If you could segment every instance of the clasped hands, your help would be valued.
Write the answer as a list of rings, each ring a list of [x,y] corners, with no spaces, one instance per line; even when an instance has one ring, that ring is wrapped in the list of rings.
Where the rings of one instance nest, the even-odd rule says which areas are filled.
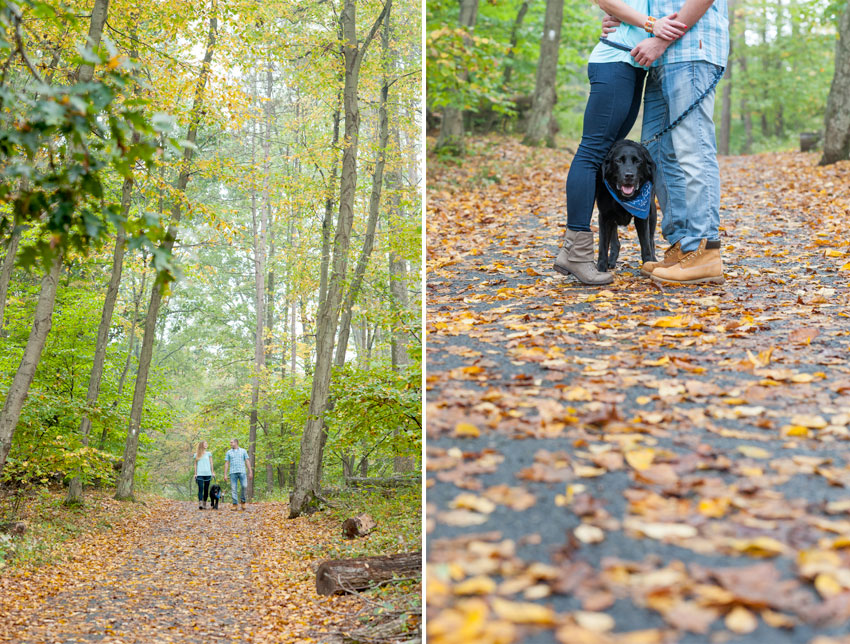
[[[640,42],[630,53],[638,64],[645,66],[649,66],[663,54],[672,41],[682,36],[688,30],[688,25],[676,19],[678,12],[674,12],[656,20],[653,26],[652,32],[655,37],[649,37]],[[606,14],[602,20],[602,33],[604,37],[615,30],[622,22],[612,15]]]

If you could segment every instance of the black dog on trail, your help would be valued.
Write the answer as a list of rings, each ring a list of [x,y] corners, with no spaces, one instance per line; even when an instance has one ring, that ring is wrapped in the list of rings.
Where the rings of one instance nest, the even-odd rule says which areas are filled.
[[[655,261],[655,244],[654,240],[657,218],[653,181],[655,165],[647,149],[641,144],[628,140],[622,140],[615,143],[603,161],[597,180],[597,203],[599,214],[599,248],[597,269],[604,272],[614,268],[619,255],[620,246],[617,226],[628,226],[633,218],[640,244],[642,262]]]
[[[221,488],[217,483],[211,486],[209,493],[210,497],[211,509],[218,509],[219,501],[221,497]]]

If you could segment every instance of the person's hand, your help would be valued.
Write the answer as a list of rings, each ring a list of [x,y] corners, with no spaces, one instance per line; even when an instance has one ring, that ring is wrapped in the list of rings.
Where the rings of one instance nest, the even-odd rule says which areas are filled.
[[[660,57],[671,43],[671,41],[658,38],[649,37],[640,42],[630,53],[638,64],[648,67]]]
[[[652,33],[657,37],[670,41],[675,40],[682,36],[688,29],[688,25],[675,19],[677,16],[677,11],[656,20],[653,26]]]
[[[602,36],[607,37],[610,33],[614,32],[621,23],[619,19],[609,14],[605,14],[602,20]]]

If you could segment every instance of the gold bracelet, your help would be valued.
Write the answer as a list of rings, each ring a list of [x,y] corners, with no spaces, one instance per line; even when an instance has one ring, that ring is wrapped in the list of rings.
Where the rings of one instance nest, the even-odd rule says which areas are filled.
[[[648,16],[648,17],[644,25],[644,30],[648,33],[652,33],[656,19],[652,16]]]

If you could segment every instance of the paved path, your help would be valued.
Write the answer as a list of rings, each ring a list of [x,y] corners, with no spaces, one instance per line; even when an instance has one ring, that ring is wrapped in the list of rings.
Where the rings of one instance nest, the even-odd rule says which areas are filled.
[[[723,253],[728,281],[726,286],[659,288],[638,273],[639,248],[632,227],[625,234],[615,283],[602,289],[587,288],[552,273],[551,265],[563,227],[563,189],[567,167],[563,153],[531,152],[504,138],[486,141],[487,157],[475,159],[460,171],[429,167],[427,418],[428,613],[430,642],[664,642],[829,643],[850,632],[850,451],[850,164],[817,169],[812,155],[787,154],[723,159]]]
[[[82,567],[71,586],[51,597],[35,614],[28,617],[25,628],[19,632],[20,642],[32,643],[57,642],[67,643],[76,642],[131,643],[202,642],[207,643],[248,641],[248,633],[255,627],[251,578],[252,532],[258,527],[262,516],[257,505],[238,512],[225,509],[200,511],[192,502],[165,502],[155,518],[140,531],[130,531],[114,548],[123,550],[119,559],[114,552],[81,553],[78,561]]]

